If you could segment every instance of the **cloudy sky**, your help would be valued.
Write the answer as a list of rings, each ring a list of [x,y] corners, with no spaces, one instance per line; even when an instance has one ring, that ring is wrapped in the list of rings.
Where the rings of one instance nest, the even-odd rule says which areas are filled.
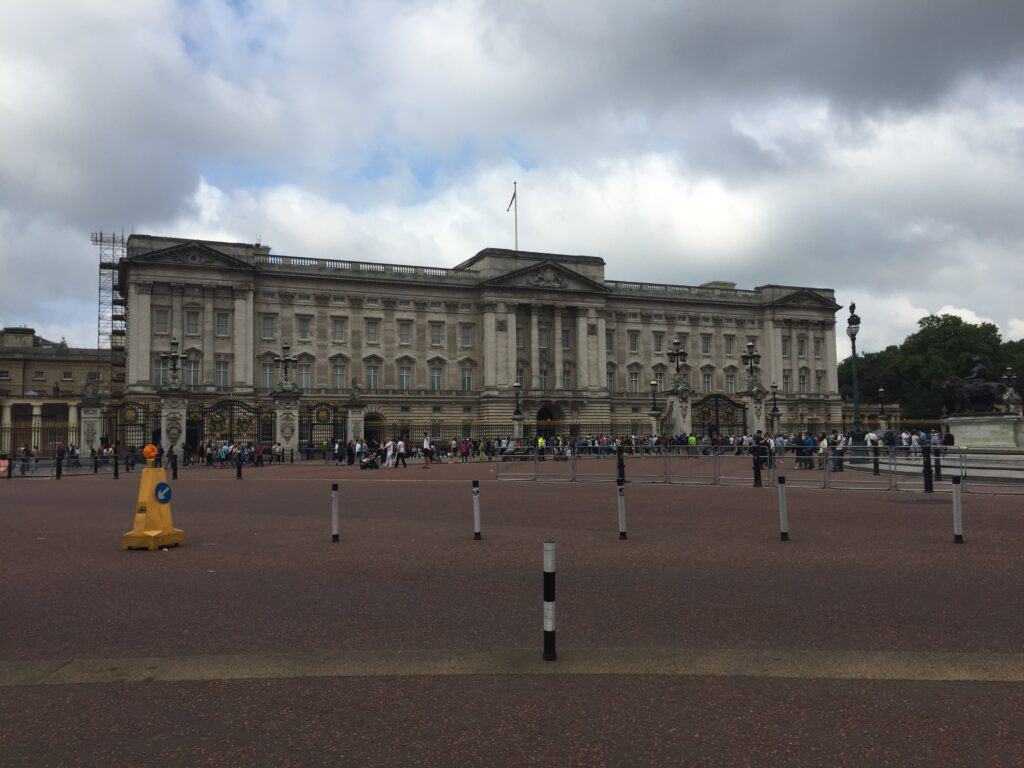
[[[601,0],[545,2],[190,2],[10,0],[0,4],[0,324],[31,325],[51,337],[95,345],[96,255],[88,234],[102,229],[263,242],[279,253],[403,263],[453,265],[486,246],[512,246],[512,217],[505,212],[514,179],[519,181],[521,248],[602,256],[608,277],[691,284],[722,278],[749,287],[767,282],[834,287],[841,302],[857,301],[865,350],[900,341],[928,311],[992,319],[1010,339],[1024,334],[1024,3],[1007,0],[832,0],[668,2]]]

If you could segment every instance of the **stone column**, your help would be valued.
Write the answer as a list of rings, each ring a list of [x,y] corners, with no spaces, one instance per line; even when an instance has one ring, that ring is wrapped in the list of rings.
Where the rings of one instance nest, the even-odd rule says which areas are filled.
[[[351,403],[348,408],[348,413],[346,425],[346,439],[351,440],[362,439],[364,427],[365,407],[364,403]],[[415,439],[410,434],[410,440]]]
[[[834,322],[830,323],[826,321],[822,329],[825,348],[825,356],[827,363],[827,392],[830,394],[838,394],[837,354],[836,339],[836,325]]]
[[[4,402],[0,411],[0,452],[10,457],[11,453],[11,445],[13,428],[11,404],[8,402]]]
[[[130,307],[128,332],[130,344],[128,350],[128,378],[126,388],[149,384],[151,374],[151,304],[152,282],[137,282],[132,285],[133,300]]]
[[[203,340],[203,350],[201,382],[205,385],[215,385],[215,325],[214,302],[214,288],[203,287],[203,299],[204,303],[202,336]]]
[[[494,390],[497,386],[497,364],[498,352],[496,322],[496,305],[492,302],[484,303],[483,327],[483,346],[484,390]]]
[[[539,328],[538,305],[530,304],[530,353],[531,357],[530,386],[530,390],[535,392],[539,390],[540,386]]]
[[[598,362],[597,379],[593,384],[595,389],[603,390],[606,389],[607,370],[607,353],[605,337],[606,335],[606,319],[604,311],[599,311],[597,322],[597,358]]]
[[[235,288],[234,293],[234,304],[232,350],[233,354],[232,380],[235,391],[251,392],[252,386],[247,383],[247,371],[246,360],[252,356],[249,352],[251,345],[246,323],[249,314],[247,305],[251,298],[252,291],[247,288]]]
[[[299,449],[299,396],[297,392],[285,390],[273,392],[276,430],[275,434],[276,442],[280,443],[285,452],[286,460],[288,460],[288,451]]]
[[[590,389],[591,384],[589,378],[588,337],[586,308],[580,307],[576,309],[577,315],[576,320],[578,345],[576,354],[577,358],[576,363],[578,382],[577,387],[582,390]]]
[[[561,390],[563,385],[563,371],[564,367],[562,341],[562,308],[556,305],[553,309],[553,337],[552,341],[554,362],[553,363],[555,380],[552,389]]]
[[[179,456],[182,454],[185,436],[187,415],[187,405],[186,392],[179,390],[169,390],[161,393],[161,445],[165,453],[173,449]]]
[[[748,391],[744,393],[743,401],[747,407],[748,421],[747,426],[749,434],[754,435],[758,429],[765,433],[767,431],[766,422],[766,409],[763,393],[759,391]]]
[[[65,442],[69,445],[73,443],[78,443],[79,428],[78,403],[68,403],[68,434]]]
[[[506,381],[502,383],[506,387],[511,387],[515,384],[518,365],[517,336],[517,305],[513,303],[506,303],[507,342]]]
[[[31,447],[36,448],[40,448],[39,444],[41,439],[41,423],[42,419],[41,412],[41,404],[37,403],[32,403],[31,430]]]

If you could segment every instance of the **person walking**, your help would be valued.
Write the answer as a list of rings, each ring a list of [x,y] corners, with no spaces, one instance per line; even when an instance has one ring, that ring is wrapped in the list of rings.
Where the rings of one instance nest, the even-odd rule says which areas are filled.
[[[396,446],[396,456],[394,464],[394,468],[398,468],[398,464],[400,461],[403,468],[407,468],[406,459],[406,446],[404,437],[400,437]]]
[[[429,469],[432,459],[431,442],[428,433],[424,431],[422,446],[424,461],[422,468],[425,469]]]

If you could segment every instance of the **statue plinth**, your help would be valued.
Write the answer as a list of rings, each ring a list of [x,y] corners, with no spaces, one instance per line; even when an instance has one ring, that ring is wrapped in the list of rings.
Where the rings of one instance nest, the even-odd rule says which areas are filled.
[[[989,413],[961,414],[944,417],[942,424],[953,434],[956,446],[970,448],[1024,448],[1024,417],[1015,413]]]

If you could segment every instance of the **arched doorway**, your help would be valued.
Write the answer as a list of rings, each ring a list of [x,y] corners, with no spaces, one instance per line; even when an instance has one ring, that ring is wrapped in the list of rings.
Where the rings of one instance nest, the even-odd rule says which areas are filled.
[[[378,446],[385,440],[385,421],[383,415],[379,413],[367,413],[364,418],[364,435],[367,441]]]
[[[537,411],[536,433],[543,436],[547,439],[560,432],[562,425],[562,411],[558,406],[552,405],[544,405]]]

